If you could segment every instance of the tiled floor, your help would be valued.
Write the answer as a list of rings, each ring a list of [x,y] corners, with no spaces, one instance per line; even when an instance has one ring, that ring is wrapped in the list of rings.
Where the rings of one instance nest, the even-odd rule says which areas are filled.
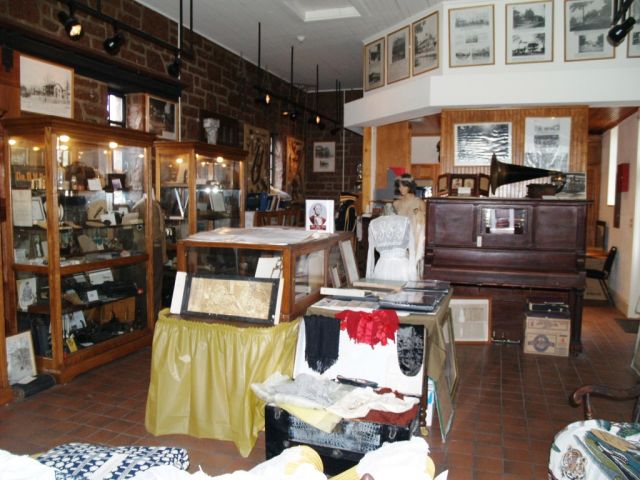
[[[583,335],[584,353],[568,359],[521,354],[520,347],[511,345],[458,346],[460,381],[456,401],[456,414],[451,432],[446,442],[442,442],[436,421],[428,438],[438,472],[449,468],[449,479],[545,479],[550,444],[555,433],[569,423],[582,418],[582,410],[568,406],[568,396],[577,386],[587,383],[606,383],[629,387],[635,380],[629,365],[635,339],[635,334],[625,333],[615,320],[624,316],[610,307],[587,307],[584,312]],[[117,445],[134,444],[182,446],[188,449],[193,472],[200,466],[211,475],[249,468],[264,459],[264,435],[260,437],[249,458],[242,458],[232,443],[176,435],[155,437],[145,432],[144,419],[147,386],[149,379],[150,350],[146,349],[80,376],[67,385],[56,386],[23,401],[0,407],[0,448],[17,453],[32,454],[65,442],[80,441]],[[624,421],[631,416],[632,402],[612,402],[598,398],[593,402],[601,417]]]

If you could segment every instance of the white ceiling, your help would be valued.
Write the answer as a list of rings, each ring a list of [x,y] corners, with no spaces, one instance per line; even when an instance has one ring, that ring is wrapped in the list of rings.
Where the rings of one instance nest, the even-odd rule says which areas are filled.
[[[316,64],[319,64],[320,90],[334,90],[336,80],[340,80],[343,89],[362,88],[362,41],[438,4],[440,0],[193,0],[194,31],[254,63],[258,64],[258,23],[261,22],[261,66],[289,82],[290,77],[291,46],[294,46],[293,82],[315,88],[316,78]],[[347,7],[353,5],[360,13],[362,17],[306,22],[301,18],[305,12]],[[179,20],[179,0],[136,0],[140,3],[174,20]],[[189,0],[184,0],[184,25],[189,26]]]

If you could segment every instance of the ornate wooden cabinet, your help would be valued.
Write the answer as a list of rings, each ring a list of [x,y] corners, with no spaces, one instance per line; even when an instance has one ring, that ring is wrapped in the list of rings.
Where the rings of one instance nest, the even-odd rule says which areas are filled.
[[[585,283],[586,216],[588,201],[558,200],[480,198],[433,198],[428,200],[428,210],[424,277],[451,281],[455,286],[456,296],[467,296],[489,298],[492,304],[491,312],[494,338],[522,340],[524,336],[524,313],[528,297],[547,297],[560,298],[569,304],[571,311],[571,349],[581,351],[582,302]]]

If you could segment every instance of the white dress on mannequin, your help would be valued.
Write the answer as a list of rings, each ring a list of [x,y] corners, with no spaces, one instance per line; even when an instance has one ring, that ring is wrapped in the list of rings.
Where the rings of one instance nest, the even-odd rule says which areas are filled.
[[[409,281],[417,279],[417,272],[410,259],[416,256],[409,251],[414,248],[411,239],[411,224],[408,217],[396,215],[377,217],[369,223],[368,238],[369,247],[368,252],[366,277],[387,280]],[[376,249],[381,254],[374,266],[374,253]]]

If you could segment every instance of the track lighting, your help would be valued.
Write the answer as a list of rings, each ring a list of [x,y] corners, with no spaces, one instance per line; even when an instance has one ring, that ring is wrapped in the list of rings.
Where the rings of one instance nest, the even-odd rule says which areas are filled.
[[[632,17],[628,17],[625,21],[618,25],[614,25],[609,31],[607,36],[610,42],[614,47],[619,45],[623,40],[628,33],[632,30],[634,25],[637,21]]]
[[[74,40],[78,40],[84,35],[84,30],[82,26],[79,21],[75,18],[73,9],[70,5],[69,10],[69,14],[63,11],[58,11],[58,18],[61,23],[64,27],[66,32],[70,39]]]
[[[270,93],[268,92],[260,92],[258,96],[254,101],[258,104],[270,105],[272,101],[272,97]]]
[[[125,41],[125,35],[121,32],[115,32],[115,34],[111,37],[106,38],[103,43],[103,47],[106,52],[111,55],[115,55],[119,52],[121,47]]]
[[[181,60],[180,58],[176,56],[174,60],[171,64],[168,65],[167,69],[167,73],[171,76],[175,78],[179,78],[181,71]]]

